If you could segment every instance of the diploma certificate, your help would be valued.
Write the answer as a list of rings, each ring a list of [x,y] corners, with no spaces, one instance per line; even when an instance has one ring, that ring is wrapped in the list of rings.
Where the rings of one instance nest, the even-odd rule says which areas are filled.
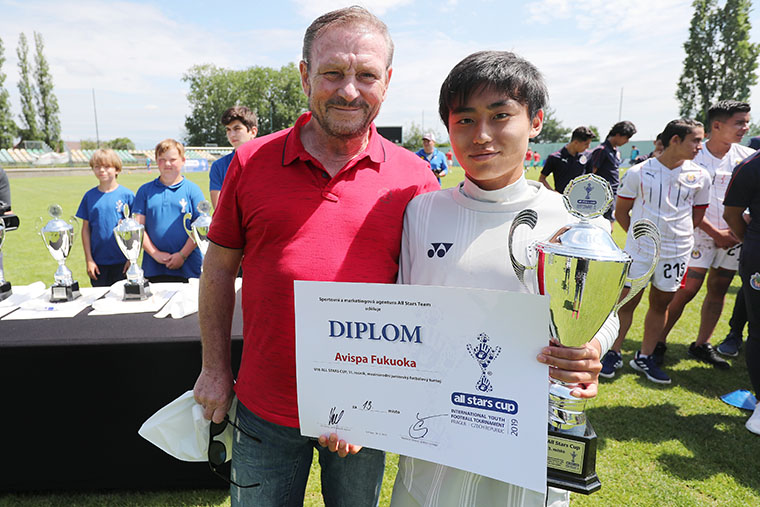
[[[334,432],[347,442],[436,462],[542,492],[546,489],[548,402],[548,368],[535,359],[549,339],[549,304],[545,296],[489,290],[426,286],[295,281],[296,351],[299,420],[302,435],[316,437]]]

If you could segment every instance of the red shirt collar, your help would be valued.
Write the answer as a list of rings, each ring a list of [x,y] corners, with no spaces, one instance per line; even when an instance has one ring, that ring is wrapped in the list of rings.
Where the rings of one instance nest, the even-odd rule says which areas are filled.
[[[297,159],[304,161],[311,161],[321,167],[321,163],[305,150],[300,138],[301,130],[306,123],[312,119],[312,112],[306,112],[298,118],[292,130],[288,133],[285,144],[283,154],[283,165],[289,165]],[[386,158],[385,150],[380,137],[373,122],[370,126],[369,138],[367,146],[360,154],[349,162],[346,167],[351,167],[367,156],[374,163],[380,163],[385,162]]]

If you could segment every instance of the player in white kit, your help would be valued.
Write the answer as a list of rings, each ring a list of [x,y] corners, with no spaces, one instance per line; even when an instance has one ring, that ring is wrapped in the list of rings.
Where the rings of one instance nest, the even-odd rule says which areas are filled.
[[[750,120],[750,104],[732,100],[724,100],[716,103],[708,110],[707,123],[710,137],[693,161],[710,173],[712,185],[709,206],[702,221],[694,234],[695,241],[688,264],[685,281],[668,307],[668,319],[655,351],[656,361],[659,355],[658,350],[664,354],[667,336],[680,317],[684,308],[699,291],[707,274],[707,292],[701,308],[700,327],[695,341],[689,348],[689,355],[721,369],[730,368],[729,363],[718,355],[709,342],[722,312],[725,296],[738,267],[741,244],[723,218],[723,200],[734,169],[742,160],[754,153],[752,149],[739,144],[744,135],[748,132]]]
[[[629,225],[639,219],[649,219],[659,228],[661,239],[661,251],[659,261],[652,276],[652,286],[649,293],[649,308],[646,315],[641,349],[630,363],[631,367],[644,373],[648,379],[656,383],[669,384],[671,379],[654,361],[652,355],[666,322],[668,305],[679,287],[693,243],[694,228],[701,222],[709,202],[710,178],[708,171],[691,162],[701,148],[704,131],[701,123],[688,119],[678,119],[668,123],[661,136],[665,150],[659,157],[649,159],[629,169],[625,174],[618,194],[615,218],[628,234],[625,250],[633,259],[629,274],[633,279],[644,275],[650,266],[654,247],[649,241],[634,241]],[[609,378],[615,376],[615,370],[622,367],[621,347],[632,321],[633,313],[642,298],[643,290],[622,307],[618,313],[620,320],[620,332],[612,348],[603,359],[603,369],[600,375]]]

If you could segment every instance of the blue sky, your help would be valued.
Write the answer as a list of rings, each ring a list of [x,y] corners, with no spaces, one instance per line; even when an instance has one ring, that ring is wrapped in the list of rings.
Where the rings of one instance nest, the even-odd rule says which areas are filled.
[[[445,129],[436,116],[438,87],[452,66],[468,54],[481,49],[512,50],[532,61],[544,73],[549,87],[551,104],[566,127],[594,124],[604,133],[618,120],[621,88],[623,92],[622,118],[633,121],[640,131],[633,139],[652,139],[679,110],[674,94],[684,58],[683,47],[692,13],[690,0],[537,0],[522,3],[510,0],[438,1],[385,0],[360,3],[386,21],[397,48],[389,94],[376,124],[409,126],[413,122],[444,135]],[[6,61],[2,69],[15,113],[20,112],[16,82],[18,78],[15,50],[21,30],[32,40],[32,31],[42,32],[61,110],[62,133],[65,140],[95,139],[92,93],[95,89],[100,138],[128,137],[146,149],[165,137],[183,137],[183,123],[189,110],[182,76],[192,65],[206,63],[238,69],[254,65],[278,67],[299,60],[303,32],[317,15],[351,3],[329,0],[296,0],[231,2],[176,1],[0,0],[0,35],[5,47]],[[760,42],[760,16],[755,5],[751,15],[753,42]],[[760,98],[760,85],[753,88],[753,98]]]

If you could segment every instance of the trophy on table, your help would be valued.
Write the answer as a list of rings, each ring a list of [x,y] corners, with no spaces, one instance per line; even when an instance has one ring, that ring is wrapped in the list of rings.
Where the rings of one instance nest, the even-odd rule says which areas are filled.
[[[534,266],[524,266],[514,255],[514,231],[522,224],[533,229],[541,218],[532,208],[521,211],[512,223],[509,235],[510,260],[517,276],[526,287],[525,270],[536,268],[536,281],[539,294],[550,296],[550,334],[562,346],[581,347],[594,337],[612,311],[617,312],[621,306],[636,295],[648,282],[659,259],[660,237],[657,227],[649,220],[639,220],[631,225],[633,239],[648,238],[654,243],[652,264],[646,274],[636,279],[627,277],[632,258],[616,245],[609,232],[590,223],[589,219],[601,216],[612,203],[613,196],[608,183],[597,175],[589,174],[574,178],[565,190],[563,197],[566,209],[581,221],[561,228],[545,241],[539,241],[528,246],[527,258],[537,260]],[[584,494],[590,494],[601,487],[595,468],[597,437],[584,412],[585,400],[570,395],[574,385],[550,378],[548,457],[548,485]],[[630,284],[630,290],[624,298],[620,298],[626,284]]]
[[[183,225],[188,235],[197,245],[204,258],[208,249],[209,241],[207,237],[212,219],[209,214],[211,210],[211,204],[205,200],[200,202],[196,208],[200,214],[191,224],[189,229],[186,224],[192,217],[192,213],[185,213],[183,220]]]
[[[38,231],[45,245],[52,256],[58,263],[58,267],[54,275],[55,282],[51,287],[50,302],[57,302],[72,301],[80,296],[79,285],[73,278],[71,270],[65,265],[65,261],[70,252],[78,225],[76,218],[72,216],[68,222],[61,218],[62,212],[61,206],[54,204],[48,207],[48,212],[52,219],[43,227],[38,227]],[[38,221],[39,226],[44,220],[40,217]]]
[[[6,234],[6,230],[5,223],[2,217],[0,217],[0,301],[1,301],[9,297],[12,293],[11,284],[4,279],[4,275],[2,263],[2,248],[5,238]]]
[[[124,295],[123,300],[144,300],[150,297],[151,293],[148,282],[144,277],[143,271],[138,264],[138,259],[142,249],[144,232],[144,226],[131,217],[128,204],[124,204],[122,209],[124,217],[114,229],[114,236],[118,246],[121,251],[129,261],[130,265],[126,273],[127,281],[124,285]]]

